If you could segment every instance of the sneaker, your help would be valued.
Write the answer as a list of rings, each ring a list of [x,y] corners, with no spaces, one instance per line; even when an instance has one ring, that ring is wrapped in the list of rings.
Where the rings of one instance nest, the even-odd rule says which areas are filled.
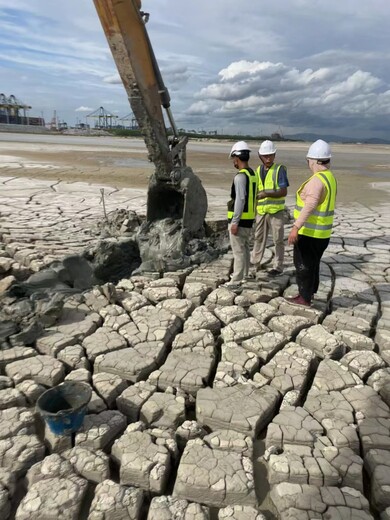
[[[221,285],[221,287],[226,288],[233,291],[236,290],[241,289],[242,281],[239,281],[235,282],[231,281]]]
[[[280,271],[276,269],[272,269],[268,271],[268,275],[273,276],[278,276],[282,274],[282,271]]]
[[[297,296],[290,298],[285,298],[285,300],[289,303],[293,305],[300,305],[310,307],[311,305],[311,303],[306,301],[301,295],[297,295]]]

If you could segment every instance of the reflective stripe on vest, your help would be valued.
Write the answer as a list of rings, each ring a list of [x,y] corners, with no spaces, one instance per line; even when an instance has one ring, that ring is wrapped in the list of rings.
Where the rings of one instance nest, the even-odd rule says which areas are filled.
[[[301,185],[296,194],[297,199],[294,211],[294,219],[297,220],[304,205],[300,195],[304,187],[313,177],[317,177],[324,185],[326,189],[326,196],[323,202],[317,206],[316,210],[312,212],[302,227],[298,231],[299,234],[317,238],[329,238],[332,231],[335,205],[335,201],[337,189],[337,183],[331,171],[329,169],[324,171],[318,172],[311,177]]]
[[[312,212],[311,215],[320,216],[330,216],[334,215],[334,211],[318,211],[316,210]],[[296,205],[295,208],[297,210],[300,212],[302,210],[303,206]]]
[[[257,186],[257,181],[256,174],[252,170],[242,169],[237,173],[244,173],[247,178],[247,199],[245,204],[243,213],[241,215],[240,220],[254,220],[256,213],[255,206],[256,202]],[[227,215],[229,221],[234,217],[234,211],[228,211]],[[234,182],[233,180],[232,191],[234,187]]]
[[[261,166],[258,167],[256,171],[258,184],[258,191],[271,190],[275,191],[280,189],[278,182],[278,176],[281,165],[273,164],[269,169],[267,173],[263,184],[261,177]],[[284,210],[285,206],[285,199],[283,195],[282,197],[276,198],[267,197],[263,199],[257,200],[257,214],[263,214],[268,213],[273,214],[278,212]]]

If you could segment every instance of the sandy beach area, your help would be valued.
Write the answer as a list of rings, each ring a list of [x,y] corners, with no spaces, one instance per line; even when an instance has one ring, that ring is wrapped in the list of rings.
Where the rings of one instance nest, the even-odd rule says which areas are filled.
[[[46,180],[59,180],[69,182],[82,182],[119,188],[147,189],[148,178],[153,171],[153,166],[148,160],[145,145],[141,139],[104,137],[91,137],[60,135],[43,135],[0,133],[0,175],[8,177],[23,177]],[[338,180],[338,205],[345,205],[356,202],[371,207],[387,202],[390,194],[390,146],[383,145],[343,144],[333,144],[332,149],[333,155],[332,168]],[[188,146],[187,155],[187,163],[201,179],[209,195],[227,197],[234,171],[228,157],[232,142],[191,141]],[[291,203],[296,190],[308,175],[305,157],[309,143],[282,142],[277,144],[277,161],[287,165],[290,184],[289,197]],[[254,169],[258,164],[257,150],[260,143],[251,144],[253,150],[251,164]]]

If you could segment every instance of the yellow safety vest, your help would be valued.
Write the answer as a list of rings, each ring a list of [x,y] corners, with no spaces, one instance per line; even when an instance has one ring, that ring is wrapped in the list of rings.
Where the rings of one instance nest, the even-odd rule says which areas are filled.
[[[312,178],[317,177],[324,184],[326,191],[326,196],[323,202],[317,206],[314,212],[312,212],[302,227],[298,231],[299,234],[311,237],[325,239],[330,237],[332,232],[335,206],[335,202],[337,190],[337,182],[333,174],[330,170],[324,170],[313,175],[301,185],[296,194],[296,205],[294,211],[294,219],[297,220],[304,205],[300,195],[304,187]]]
[[[240,221],[245,221],[245,223],[241,223],[246,227],[254,221],[255,217],[255,211],[257,188],[257,180],[256,175],[251,168],[247,169],[242,169],[237,173],[243,173],[247,176],[246,190],[247,198],[244,207],[243,213],[241,214]],[[233,180],[231,191],[231,199],[228,204],[228,212],[227,214],[229,222],[230,222],[234,215],[234,204],[236,195],[235,190],[234,182]]]
[[[267,173],[263,184],[261,177],[261,166],[258,167],[256,171],[258,182],[258,191],[271,190],[275,191],[280,189],[278,182],[278,176],[281,165],[273,164],[269,169]],[[285,197],[281,197],[275,198],[267,197],[257,201],[257,213],[261,215],[266,213],[273,214],[284,210],[285,206]]]

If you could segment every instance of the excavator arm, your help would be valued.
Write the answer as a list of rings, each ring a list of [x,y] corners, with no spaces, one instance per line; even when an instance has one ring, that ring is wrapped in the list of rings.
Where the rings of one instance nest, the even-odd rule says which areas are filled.
[[[156,170],[150,181],[148,194],[147,215],[148,222],[168,217],[183,219],[183,227],[196,231],[202,227],[207,208],[207,200],[205,192],[199,180],[187,166],[185,150],[187,137],[179,138],[170,108],[170,96],[163,82],[145,26],[149,15],[141,11],[141,0],[93,0],[122,81],[127,93],[132,110],[137,120],[148,151],[149,159],[155,164]],[[170,123],[173,135],[169,136],[164,120],[163,109],[165,109]]]

